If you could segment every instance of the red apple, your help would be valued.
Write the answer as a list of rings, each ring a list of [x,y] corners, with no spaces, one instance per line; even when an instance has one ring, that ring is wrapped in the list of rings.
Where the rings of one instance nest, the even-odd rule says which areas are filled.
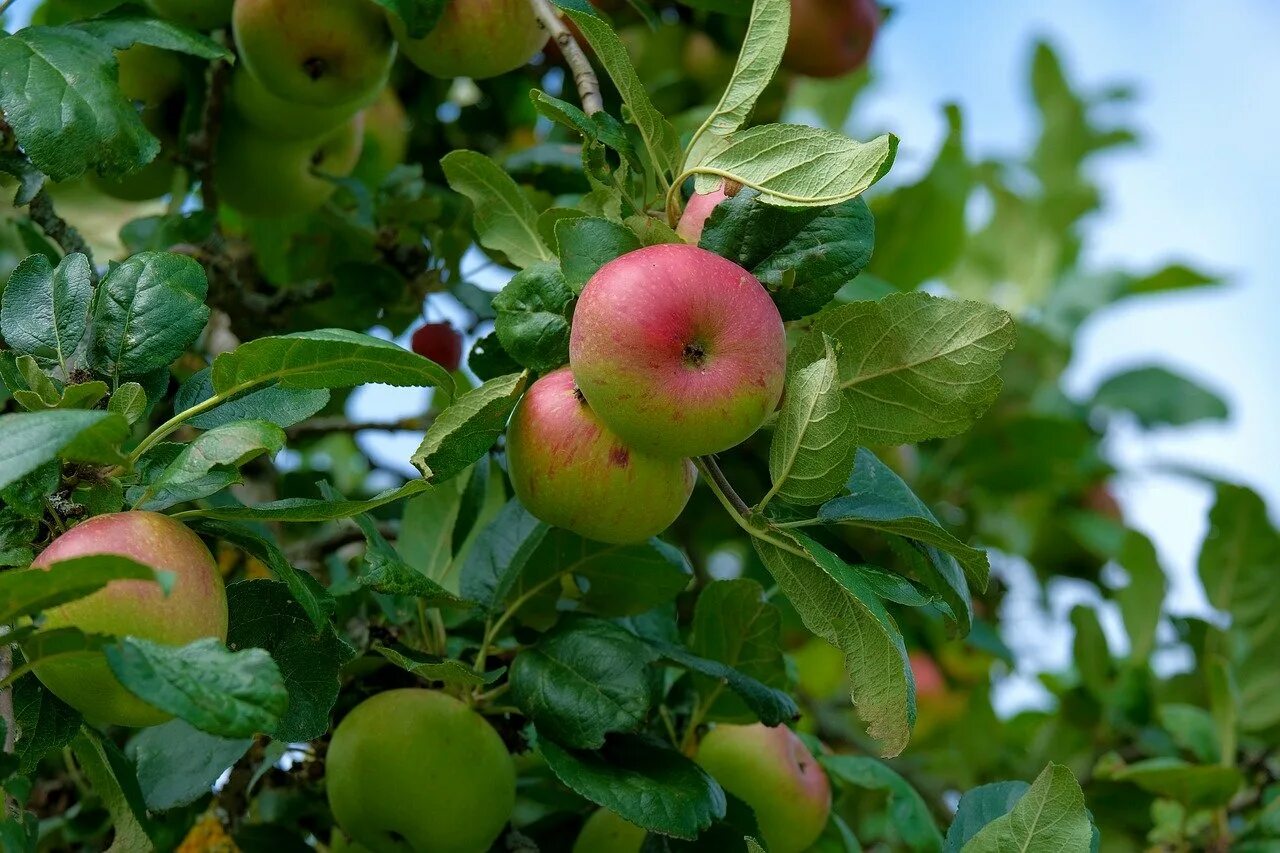
[[[435,28],[424,37],[416,39],[409,37],[400,19],[393,14],[387,17],[406,57],[428,74],[441,78],[464,77],[479,79],[497,76],[525,65],[546,43],[548,35],[536,17],[528,0],[455,0],[445,5],[443,14]]]
[[[515,409],[507,434],[508,469],[515,494],[529,511],[546,522],[598,541],[622,544],[640,542],[666,529],[679,515],[690,497],[697,473],[688,459],[652,457],[634,450],[604,427],[578,391],[569,368],[560,368],[535,382]]]
[[[690,197],[676,228],[678,235],[687,242],[695,245],[699,242],[706,222],[717,205],[728,197],[723,186],[709,193],[696,193]]]
[[[633,448],[664,457],[688,457],[718,452],[735,446],[753,434],[776,407],[782,393],[786,362],[785,332],[780,314],[766,290],[750,272],[715,254],[688,244],[664,244],[633,251],[603,266],[584,287],[573,316],[569,360],[581,391],[601,420]]]
[[[153,512],[131,511],[92,517],[56,539],[32,564],[45,569],[62,560],[96,554],[117,554],[175,575],[169,596],[153,581],[116,580],[94,594],[45,611],[45,627],[75,627],[87,633],[134,636],[170,645],[183,645],[208,636],[226,640],[228,618],[225,589],[212,555],[197,536],[173,518]],[[159,724],[171,717],[137,698],[117,681],[101,651],[64,655],[35,665],[35,674],[54,694],[83,713],[93,723],[141,727]]]
[[[820,78],[838,77],[858,69],[865,64],[879,26],[880,12],[875,0],[792,0],[792,12],[790,33],[783,60],[785,67],[799,74]]]
[[[752,725],[718,725],[704,736],[695,760],[716,779],[725,790],[751,807],[770,853],[799,853],[815,843],[825,827],[830,814],[832,795],[828,778],[809,750],[796,734],[785,726],[771,727],[759,723]]]
[[[424,324],[414,332],[411,339],[412,351],[435,362],[451,372],[457,370],[460,364],[462,349],[462,336],[447,322],[439,322]]]

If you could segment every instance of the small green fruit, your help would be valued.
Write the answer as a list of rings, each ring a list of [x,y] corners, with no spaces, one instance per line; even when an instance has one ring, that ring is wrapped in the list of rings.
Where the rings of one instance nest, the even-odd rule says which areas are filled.
[[[333,107],[320,107],[278,97],[263,87],[251,73],[241,67],[234,70],[230,88],[230,102],[238,118],[270,137],[283,140],[313,140],[327,135],[351,119],[361,109],[359,102]]]
[[[523,66],[542,48],[548,37],[527,0],[453,0],[445,6],[442,17],[434,29],[423,38],[415,39],[409,37],[402,22],[394,14],[387,17],[406,57],[425,72],[440,78],[466,77],[481,79],[497,76]]]
[[[209,30],[224,26],[230,22],[234,0],[145,0],[146,4],[159,16],[199,30]]]
[[[645,830],[627,821],[613,811],[602,808],[596,811],[586,820],[571,853],[639,853],[647,834]]]

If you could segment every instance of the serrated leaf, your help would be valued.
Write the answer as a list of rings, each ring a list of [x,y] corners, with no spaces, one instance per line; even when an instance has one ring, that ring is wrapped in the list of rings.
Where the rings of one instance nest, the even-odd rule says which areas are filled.
[[[174,517],[234,521],[320,522],[352,517],[418,494],[431,487],[423,481],[415,479],[396,489],[389,489],[367,500],[347,500],[331,501],[306,498],[292,498],[250,506],[234,506],[212,507],[190,510],[179,513]]]
[[[623,124],[608,112],[602,111],[590,116],[573,104],[550,95],[538,89],[534,89],[529,92],[536,111],[562,126],[583,136],[588,143],[594,142],[611,148],[624,158],[627,164],[638,172],[643,171],[643,166]],[[546,231],[540,227],[540,232],[548,243],[554,242],[547,238]],[[561,210],[574,210],[580,217],[584,213],[576,208]]]
[[[574,293],[579,293],[590,279],[602,266],[623,255],[641,248],[641,241],[630,229],[604,218],[587,216],[565,219],[556,223],[555,230],[557,249],[565,281]]]
[[[993,402],[1001,389],[1000,363],[1016,339],[1011,316],[986,303],[937,298],[923,293],[893,294],[874,302],[857,302],[831,308],[815,317],[812,330],[793,351],[793,363],[806,364],[822,351],[822,334],[839,341],[840,385],[853,395],[860,440],[869,445],[895,445],[954,435],[968,429]]]
[[[467,608],[475,606],[473,602],[466,601],[440,586],[425,573],[408,564],[381,534],[370,516],[362,514],[354,517],[366,539],[365,568],[358,578],[359,584],[382,594],[407,596],[420,600],[425,606]]]
[[[44,464],[59,457],[79,461],[113,463],[123,461],[118,448],[127,436],[128,427],[121,416],[98,410],[66,410],[0,415],[0,488],[7,486]]]
[[[143,44],[208,60],[221,59],[234,60],[232,52],[210,37],[183,26],[155,17],[124,13],[108,15],[73,23],[71,27],[94,36],[117,50],[124,50],[135,44]]]
[[[495,329],[504,350],[521,365],[538,373],[546,373],[568,362],[568,345],[575,294],[566,282],[558,264],[552,261],[536,262],[515,275],[492,302],[496,312]]]
[[[528,379],[526,371],[492,379],[458,397],[433,420],[426,433],[422,443],[410,460],[428,483],[436,484],[450,480],[488,453],[504,430],[512,412],[524,392]]]
[[[398,644],[390,646],[379,644],[372,649],[400,668],[428,681],[440,681],[452,687],[479,687],[505,672],[505,668],[483,674],[478,673],[471,667],[458,660],[430,654]]]
[[[75,359],[86,334],[92,290],[90,264],[82,253],[67,255],[55,268],[43,255],[30,255],[13,270],[3,292],[3,302],[0,308],[0,330],[7,344],[16,352],[34,357],[46,367],[58,366],[63,378],[68,380],[77,363]]]
[[[781,644],[781,611],[764,599],[764,590],[758,582],[746,578],[712,582],[698,595],[689,641],[690,650],[701,657],[722,662],[770,689],[785,690],[788,680]],[[707,720],[741,723],[754,721],[757,716],[733,695],[722,695],[710,708]],[[694,684],[703,696],[715,689],[715,682],[705,677],[695,677]]]
[[[20,760],[19,773],[31,774],[45,756],[70,744],[78,732],[83,721],[79,712],[64,703],[43,686],[33,674],[17,679],[12,688],[14,717],[18,730],[14,749]]]
[[[656,538],[632,545],[619,545],[600,543],[559,528],[550,530],[531,558],[526,574],[540,579],[563,573],[571,574],[578,580],[582,595],[579,606],[598,615],[612,617],[635,615],[672,600],[687,587],[692,576],[692,570],[683,554],[676,548]]]
[[[794,699],[784,690],[769,686],[720,661],[701,657],[677,645],[650,640],[650,645],[665,658],[690,671],[720,684],[735,693],[749,710],[750,716],[749,721],[758,720],[768,726],[775,726],[799,718],[800,711]]]
[[[132,767],[114,744],[86,727],[81,727],[71,745],[79,765],[95,794],[99,797],[109,813],[114,831],[113,843],[106,853],[124,853],[155,849],[148,835],[148,821],[142,795]]]
[[[501,167],[483,154],[466,150],[454,150],[441,159],[441,166],[451,188],[469,199],[474,207],[474,227],[481,245],[502,253],[520,269],[552,257],[537,231],[537,213],[523,191]]]
[[[160,581],[167,579],[171,573],[160,572],[126,557],[107,554],[99,554],[62,560],[43,567],[0,573],[0,624],[12,624],[17,617],[34,615],[44,610],[82,598],[99,590],[112,580],[122,579]]]
[[[886,792],[888,799],[887,816],[903,849],[919,853],[936,853],[942,849],[943,839],[923,798],[905,779],[881,761],[865,756],[843,755],[824,755],[817,759],[833,780],[847,787]]]
[[[145,390],[138,382],[131,382],[122,383],[111,396],[108,405],[108,411],[120,415],[129,425],[133,425],[145,414],[148,403]]]
[[[213,494],[233,482],[239,482],[238,468],[258,456],[275,454],[284,446],[285,434],[277,425],[263,421],[235,421],[200,434],[182,448],[175,458],[170,462],[134,501],[134,508],[156,511]],[[229,480],[208,478],[211,473],[221,473],[229,476]]]
[[[942,853],[959,853],[963,846],[987,824],[1004,815],[1008,814],[1030,787],[1028,783],[1019,780],[990,783],[973,788],[961,797],[954,819],[946,834]]]
[[[208,734],[179,719],[164,724],[144,729],[129,743],[137,768],[137,780],[148,809],[160,811],[191,804],[211,791],[216,780],[246,752],[252,743],[252,739],[227,739]]]
[[[1009,813],[990,822],[963,847],[964,853],[1005,853],[1010,850],[1044,850],[1089,851],[1092,829],[1080,786],[1069,769],[1061,765],[1049,764]]]
[[[268,385],[236,396],[206,411],[189,418],[187,422],[195,428],[209,430],[238,420],[265,420],[284,428],[300,423],[322,410],[329,403],[330,393],[328,388],[302,389]],[[179,387],[174,402],[175,411],[185,411],[205,402],[214,396],[211,368],[205,368],[190,377]]]
[[[1225,420],[1229,414],[1228,406],[1218,395],[1195,382],[1160,366],[1148,366],[1119,372],[1102,381],[1090,404],[1101,409],[1130,412],[1141,426],[1148,429],[1164,426],[1183,426],[1206,420]]]
[[[550,530],[550,526],[533,516],[516,500],[512,498],[482,531],[463,565],[461,579],[461,592],[464,597],[478,602],[491,612],[500,609],[530,559]]]

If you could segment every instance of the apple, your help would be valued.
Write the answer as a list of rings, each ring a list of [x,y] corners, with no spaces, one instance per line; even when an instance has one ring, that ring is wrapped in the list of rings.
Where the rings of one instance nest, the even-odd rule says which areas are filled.
[[[572,853],[639,853],[647,834],[646,830],[627,821],[613,811],[601,808],[588,817],[572,849]]]
[[[121,91],[127,99],[139,102],[145,107],[157,107],[179,90],[183,82],[183,63],[181,57],[174,52],[139,43],[115,53],[118,69],[118,83]]]
[[[364,139],[362,156],[354,174],[375,187],[398,165],[404,162],[408,153],[411,121],[403,104],[393,87],[389,86],[383,88],[376,100],[364,110]]]
[[[741,185],[734,181],[727,186],[724,181],[716,189],[708,193],[694,193],[688,201],[676,228],[677,232],[685,241],[696,245],[700,239],[706,223],[716,206],[728,198],[735,196],[741,189]]]
[[[842,76],[860,68],[865,64],[880,23],[880,12],[876,0],[793,0],[790,34],[783,58],[784,66],[797,73],[811,77],[828,78]]]
[[[786,726],[770,727],[757,723],[750,726],[719,724],[703,738],[696,756],[697,763],[713,776],[727,792],[742,800],[753,809],[761,833],[770,853],[798,853],[809,848],[821,835],[830,815],[832,795],[828,777],[800,738]]]
[[[582,393],[605,425],[637,450],[667,458],[712,454],[733,447],[752,435],[777,406],[783,390],[786,362],[785,332],[780,314],[766,290],[751,273],[717,254],[686,244],[663,244],[635,250],[606,264],[587,283],[578,300],[571,327],[570,364]]]
[[[442,16],[433,30],[421,39],[410,38],[399,18],[393,14],[387,17],[406,57],[428,74],[442,78],[465,77],[481,79],[497,76],[523,66],[543,47],[549,36],[536,17],[528,0],[455,0],[446,5]]]
[[[128,511],[92,517],[55,539],[33,562],[33,566],[57,572],[54,564],[71,558],[99,554],[120,555],[174,575],[172,588],[167,597],[159,584],[140,580],[114,580],[92,595],[46,610],[44,617],[45,628],[73,627],[88,633],[134,636],[169,645],[183,645],[208,636],[226,641],[228,618],[225,588],[210,551],[194,533],[173,518],[153,512]],[[167,721],[171,716],[138,699],[117,681],[101,651],[87,651],[48,659],[33,666],[36,675],[48,689],[96,725],[151,726]]]
[[[461,361],[462,345],[462,336],[448,321],[424,324],[414,332],[411,339],[411,349],[417,354],[435,362],[451,372],[457,370]]]
[[[343,177],[350,174],[359,157],[362,139],[362,117],[358,114],[329,135],[318,140],[281,140],[268,137],[244,122],[227,122],[220,135],[217,177],[219,191],[227,204],[246,215],[262,217],[278,217],[306,213],[322,206],[336,190],[336,184],[319,175]]]
[[[145,0],[146,5],[159,16],[196,29],[209,30],[224,26],[230,22],[234,0]]]
[[[438,691],[410,688],[380,692],[356,706],[338,725],[329,744],[325,772],[328,799],[334,818],[351,840],[378,853],[408,849],[438,853],[475,853],[488,850],[505,826],[514,807],[516,776],[513,761],[497,732],[484,719],[459,700]]]
[[[395,45],[380,7],[368,0],[326,0],[322,4],[305,0],[235,0],[232,19],[236,42],[244,65],[268,91],[280,98],[303,104],[328,107],[367,102],[385,83],[395,56]]]
[[[681,513],[691,494],[697,473],[688,459],[653,457],[636,451],[605,428],[579,392],[569,368],[561,368],[535,381],[517,406],[507,432],[507,456],[509,473],[516,496],[531,513],[548,523],[599,541],[621,544],[641,542],[667,528]]]
[[[360,109],[360,103],[343,104],[335,107],[314,106],[278,97],[269,91],[245,68],[239,67],[233,73],[230,88],[230,103],[237,117],[269,137],[285,140],[312,140],[326,135],[350,120]]]

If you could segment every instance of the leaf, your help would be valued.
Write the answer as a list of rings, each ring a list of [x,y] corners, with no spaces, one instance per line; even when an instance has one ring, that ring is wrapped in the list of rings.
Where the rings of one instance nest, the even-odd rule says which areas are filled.
[[[148,404],[145,390],[139,383],[130,381],[122,384],[111,395],[108,405],[108,411],[121,416],[131,427],[145,414]]]
[[[210,484],[209,473],[228,473],[232,482],[240,482],[237,469],[249,461],[264,454],[274,456],[284,446],[285,434],[277,425],[264,421],[235,421],[203,433],[183,446],[177,455],[134,501],[135,508],[156,511],[213,494],[229,484],[225,481],[216,479]]]
[[[188,423],[195,428],[209,430],[238,420],[265,420],[285,429],[311,417],[323,409],[330,400],[329,388],[299,389],[268,385],[259,389],[242,394],[188,419]],[[205,368],[193,375],[179,387],[174,402],[175,411],[185,411],[202,403],[214,396],[211,368]]]
[[[155,159],[161,144],[144,126],[137,110],[120,92],[116,79],[116,63],[111,46],[91,34],[70,27],[28,27],[14,34],[0,34],[0,108],[24,152],[41,171],[57,182],[78,177],[90,170],[110,176],[122,175],[145,165]]]
[[[600,616],[617,617],[637,614],[672,600],[689,585],[693,570],[679,550],[657,538],[631,545],[606,544],[587,539],[564,529],[555,528],[549,531],[530,559],[525,575],[540,578],[566,573],[575,577],[582,592],[579,606]]]
[[[25,775],[33,773],[42,759],[50,753],[68,746],[76,736],[83,721],[80,713],[59,699],[42,685],[33,674],[18,679],[12,687],[14,718],[18,730],[14,753],[20,758],[19,772]]]
[[[1150,366],[1124,371],[1113,375],[1103,381],[1095,393],[1090,405],[1100,408],[1131,413],[1142,427],[1150,429],[1162,426],[1183,426],[1205,420],[1225,420],[1229,413],[1227,405],[1219,396],[1189,379],[1158,366]]]
[[[851,698],[861,718],[866,722],[870,736],[880,742],[884,757],[896,755],[905,748],[915,719],[915,688],[902,635],[882,604],[858,573],[821,545],[799,533],[774,530],[769,541],[754,539],[756,550],[809,631],[840,649],[845,654],[845,668],[851,682]]]
[[[70,27],[90,34],[118,50],[124,50],[135,44],[143,44],[208,60],[223,59],[234,60],[233,53],[210,37],[196,32],[189,28],[154,17],[125,13],[99,17],[88,20],[75,22]]]
[[[128,426],[120,416],[103,411],[67,409],[4,415],[0,416],[0,488],[7,486],[44,464],[59,457],[78,461],[111,463],[122,461],[118,448],[127,436]]]
[[[551,527],[532,515],[516,500],[512,498],[483,530],[463,565],[461,580],[461,592],[464,597],[478,602],[490,612],[499,610],[536,549],[547,535]]]
[[[853,395],[860,440],[867,445],[896,445],[955,435],[969,428],[996,399],[1002,384],[998,371],[1004,354],[1013,346],[1015,336],[1011,315],[985,303],[936,298],[923,293],[893,294],[875,302],[858,302],[834,307],[817,316],[810,331],[792,354],[794,364],[807,364],[823,349],[822,335],[829,335],[843,345],[838,354],[841,386]]]
[[[289,697],[279,668],[268,653],[260,649],[230,652],[215,638],[201,639],[181,647],[169,646],[136,637],[124,637],[115,645],[104,650],[110,668],[122,685],[141,699],[159,709],[185,720],[202,731],[223,737],[243,738],[274,730],[288,707]]]
[[[570,325],[575,297],[555,262],[538,262],[519,272],[492,301],[496,312],[495,329],[504,350],[521,365],[538,373],[545,373],[567,363]]]
[[[126,557],[107,554],[98,554],[61,560],[44,567],[4,572],[0,573],[0,624],[12,624],[18,617],[34,615],[44,610],[82,598],[101,589],[112,580],[122,579],[156,581],[168,578],[170,573],[160,572]]]
[[[649,640],[650,645],[664,657],[678,665],[727,687],[738,696],[749,711],[751,722],[758,720],[768,726],[776,726],[799,718],[800,710],[795,701],[785,690],[771,687],[720,661],[700,657],[677,645]]]
[[[381,534],[370,516],[362,514],[354,518],[366,538],[365,569],[358,578],[360,584],[382,594],[410,596],[421,601],[424,606],[466,608],[474,607],[474,603],[462,599],[440,586],[425,573],[408,564]]]
[[[515,705],[533,721],[543,735],[574,749],[596,749],[604,745],[606,734],[633,730],[642,721],[654,699],[646,668],[656,657],[655,652],[639,639],[621,627],[600,619],[580,618],[566,620],[515,657],[510,670],[511,698]]]
[[[586,284],[602,266],[623,255],[641,248],[641,241],[630,229],[604,218],[587,216],[563,219],[556,223],[555,230],[557,249],[563,271],[563,279],[574,293],[580,293]]]
[[[651,832],[691,840],[727,813],[724,790],[694,762],[659,742],[637,736],[614,736],[600,753],[567,751],[547,738],[539,737],[538,748],[554,775],[569,788],[593,803],[616,812],[626,820]]]
[[[847,755],[822,755],[818,761],[832,778],[846,786],[869,790],[886,791],[888,799],[887,817],[904,849],[921,853],[936,853],[942,849],[943,839],[923,798],[907,781],[882,762],[870,757]]]
[[[1111,658],[1106,639],[1096,610],[1091,606],[1080,604],[1072,608],[1069,617],[1074,633],[1072,656],[1083,687],[1099,699],[1105,697],[1111,681]]]
[[[423,38],[434,29],[444,11],[446,0],[372,0],[376,3],[394,14],[404,25],[406,31],[411,38]]]
[[[776,423],[769,454],[769,470],[773,485],[765,500],[775,495],[795,505],[820,504],[842,489],[854,466],[857,441],[852,406],[838,385],[838,366],[833,340],[825,337],[826,355],[798,370],[789,378],[785,400]]]
[[[590,116],[573,104],[552,96],[538,89],[532,89],[529,94],[536,110],[547,118],[580,135],[589,143],[597,143],[615,150],[636,172],[643,172],[643,167],[623,124],[607,112],[602,111]],[[582,210],[574,208],[558,208],[567,216],[571,213],[578,217],[586,215]],[[540,227],[540,233],[547,240],[547,232]],[[545,210],[540,219],[546,215]]]
[[[64,379],[70,379],[71,369],[76,366],[75,358],[87,331],[89,308],[92,292],[90,264],[83,254],[76,253],[67,256],[54,268],[43,255],[29,255],[13,271],[3,292],[3,302],[0,306],[0,330],[7,344],[16,352],[34,357],[45,367],[59,366]]]
[[[954,819],[946,835],[942,853],[956,853],[985,826],[998,818],[1008,814],[1031,786],[1021,780],[990,783],[973,788],[961,797]]]
[[[1208,274],[1185,265],[1175,263],[1148,275],[1130,280],[1126,288],[1126,293],[1136,295],[1176,291],[1220,284],[1222,280],[1219,276]]]
[[[990,822],[962,848],[967,853],[1003,853],[1010,850],[1044,850],[1085,851],[1090,848],[1092,828],[1080,787],[1070,770],[1061,765],[1050,763],[1009,813]]]
[[[378,383],[402,387],[438,387],[451,396],[455,387],[451,375],[436,363],[389,342],[367,335],[340,329],[321,329],[249,341],[215,359],[212,368],[213,388],[218,395],[233,395],[260,385],[275,383],[282,389],[332,389],[353,387],[368,383]]]
[[[252,743],[252,739],[227,739],[201,732],[179,718],[167,723],[142,730],[130,743],[137,769],[137,778],[147,809],[162,811],[191,804],[211,791],[216,780],[246,752]]]
[[[422,473],[425,480],[433,485],[450,480],[464,471],[489,452],[505,429],[511,414],[527,386],[528,373],[520,372],[492,379],[458,397],[433,420],[411,462]]]
[[[1193,754],[1197,761],[1206,764],[1216,763],[1223,759],[1216,722],[1212,713],[1200,707],[1175,702],[1162,704],[1156,709],[1159,722],[1179,747]]]
[[[228,647],[238,650],[254,648],[265,650],[277,666],[288,694],[287,707],[270,733],[279,740],[290,742],[308,741],[320,737],[328,730],[330,713],[340,691],[339,672],[355,655],[355,650],[336,634],[331,625],[315,626],[284,584],[278,581],[260,579],[236,582],[227,586],[229,614]]]
[[[44,186],[45,176],[24,156],[17,152],[0,153],[0,171],[17,179],[18,189],[12,201],[14,207],[26,206],[36,197]],[[60,259],[56,256],[44,255],[51,263],[55,263]]]
[[[695,607],[689,642],[690,651],[701,657],[721,662],[769,688],[783,691],[789,685],[781,645],[781,613],[778,608],[766,601],[761,584],[748,578],[710,582],[699,595]],[[735,697],[722,695],[711,707],[707,720],[741,723],[753,721],[758,715]],[[715,681],[695,676],[694,683],[701,695],[715,689]]]
[[[503,253],[517,268],[525,268],[539,261],[549,260],[552,256],[536,230],[537,213],[523,191],[505,171],[489,158],[475,151],[455,150],[443,157],[440,162],[450,188],[471,200],[474,210],[474,227],[481,246]]]
[[[505,672],[505,667],[482,675],[469,666],[458,660],[433,655],[398,644],[390,646],[379,644],[372,649],[400,668],[428,681],[439,681],[451,687],[480,687]]]
[[[1245,782],[1242,772],[1235,766],[1211,765],[1195,765],[1178,758],[1160,757],[1146,759],[1126,765],[1117,758],[1117,765],[1110,765],[1105,755],[1095,772],[1098,778],[1131,782],[1156,795],[1175,800],[1191,810],[1218,808],[1227,805]]]
[[[1114,592],[1112,596],[1118,604],[1130,642],[1130,661],[1146,662],[1155,647],[1158,626],[1166,591],[1166,579],[1153,543],[1146,536],[1136,531],[1125,531],[1122,548],[1115,559],[1129,577],[1128,585]]]
[[[109,813],[114,831],[113,843],[106,853],[125,853],[155,849],[148,835],[148,821],[142,795],[134,772],[116,746],[86,727],[82,727],[71,745],[76,758],[94,793],[99,797]]]
[[[330,501],[305,498],[292,498],[251,506],[231,506],[203,508],[176,513],[175,517],[184,519],[197,518],[227,521],[273,521],[294,523],[330,521],[355,516],[423,492],[431,486],[420,480],[413,480],[396,489],[389,489],[367,500],[350,500]]]

